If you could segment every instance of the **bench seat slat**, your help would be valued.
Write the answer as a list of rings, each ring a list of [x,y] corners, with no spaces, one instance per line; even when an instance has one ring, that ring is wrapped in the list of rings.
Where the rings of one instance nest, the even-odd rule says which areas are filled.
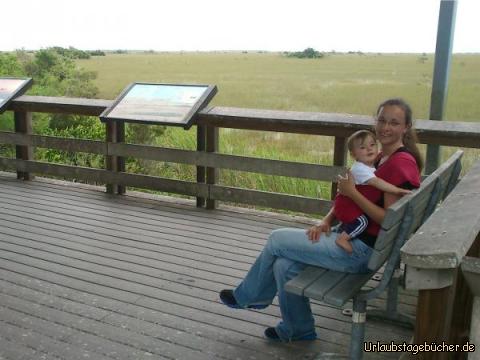
[[[306,288],[323,275],[327,270],[323,268],[312,266],[307,266],[303,271],[298,274],[295,278],[289,281],[285,285],[285,291],[298,295],[303,296],[305,288]]]
[[[362,274],[349,274],[339,283],[334,287],[324,296],[323,301],[328,304],[334,306],[341,307],[353,297],[370,279],[373,276],[374,272]]]
[[[304,292],[304,296],[312,298],[318,300],[323,300],[325,294],[345,278],[348,274],[343,272],[339,272],[330,270],[322,274],[321,278],[316,281],[307,287]]]

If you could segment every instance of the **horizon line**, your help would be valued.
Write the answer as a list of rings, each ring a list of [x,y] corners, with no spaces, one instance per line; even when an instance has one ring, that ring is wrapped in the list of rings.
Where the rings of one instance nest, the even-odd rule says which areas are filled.
[[[243,49],[227,50],[223,49],[207,50],[165,50],[143,49],[130,49],[126,48],[106,49],[97,48],[87,49],[81,49],[70,46],[68,47],[64,47],[55,45],[51,46],[32,49],[19,48],[12,50],[0,50],[0,53],[10,53],[20,51],[33,52],[55,48],[72,49],[87,52],[101,51],[106,53],[125,52],[161,53],[220,53],[218,52],[227,53],[281,53],[300,52],[304,50],[273,50],[251,49]],[[335,54],[383,54],[435,54],[435,52],[428,52],[424,51],[420,52],[410,51],[401,51],[397,52],[387,51],[373,51],[351,50],[339,51],[341,50],[333,50],[323,51],[312,48],[320,53]],[[480,51],[456,51],[451,54],[471,54],[473,55],[480,54]]]

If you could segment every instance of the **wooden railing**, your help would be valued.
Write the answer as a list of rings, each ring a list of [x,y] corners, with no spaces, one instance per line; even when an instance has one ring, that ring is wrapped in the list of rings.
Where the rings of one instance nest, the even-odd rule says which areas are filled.
[[[466,256],[473,258],[478,262],[480,255],[480,178],[480,161],[477,161],[433,214],[416,232],[401,249],[401,260],[406,265],[405,288],[419,291],[417,307],[414,344],[434,343],[439,344],[445,343],[463,345],[468,339],[468,331],[471,322],[480,322],[480,318],[472,318],[472,304],[473,298],[463,277],[460,268]],[[427,352],[418,355],[418,359],[438,359],[463,358],[458,350],[456,353],[431,353]],[[480,287],[476,286],[470,289],[474,291]],[[467,271],[473,269],[467,265]],[[474,343],[471,336],[470,344]]]
[[[99,116],[113,101],[106,100],[29,96],[21,96],[12,102],[9,109],[15,112],[15,132],[0,132],[0,143],[16,145],[17,153],[16,159],[0,158],[0,168],[17,171],[19,177],[27,179],[34,173],[71,178],[107,184],[108,191],[122,193],[125,185],[187,195],[196,197],[198,207],[206,203],[207,208],[215,208],[215,201],[237,202],[309,213],[325,214],[330,207],[330,200],[267,192],[224,186],[217,183],[218,169],[228,169],[325,181],[333,183],[337,174],[343,172],[346,161],[345,139],[354,131],[372,127],[373,121],[370,116],[339,114],[296,112],[216,107],[205,109],[197,115],[197,150],[193,151],[124,143],[124,124],[107,124],[106,141],[71,139],[37,135],[32,134],[31,113],[36,112]],[[327,166],[222,154],[218,153],[219,128],[231,128],[334,136],[333,166]],[[446,122],[418,120],[416,124],[420,142],[424,143],[465,147],[480,148],[480,123]],[[144,175],[126,173],[123,158],[130,157],[195,165],[197,169],[197,182],[184,181]],[[105,170],[39,162],[33,159],[33,147],[92,153],[103,155],[107,158]]]

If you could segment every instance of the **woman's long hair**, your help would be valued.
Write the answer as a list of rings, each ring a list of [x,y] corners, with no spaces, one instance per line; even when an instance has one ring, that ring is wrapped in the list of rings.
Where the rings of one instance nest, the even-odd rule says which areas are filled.
[[[401,108],[404,112],[407,130],[403,137],[403,144],[407,149],[414,157],[416,161],[418,169],[421,172],[423,168],[424,164],[420,151],[417,145],[418,141],[417,135],[415,130],[413,126],[413,121],[412,110],[410,106],[407,102],[400,98],[391,98],[393,99],[388,99],[383,102],[378,106],[376,114],[378,116],[379,113],[384,106],[397,106]]]

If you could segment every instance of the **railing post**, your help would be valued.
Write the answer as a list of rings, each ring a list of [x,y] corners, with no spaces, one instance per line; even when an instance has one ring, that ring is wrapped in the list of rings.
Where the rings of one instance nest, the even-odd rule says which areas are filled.
[[[455,344],[464,345],[467,339],[466,337],[472,316],[472,307],[473,297],[466,281],[459,268],[455,268],[453,276],[454,280],[452,285],[439,289],[420,290],[417,302],[416,323],[413,343],[417,344],[430,343],[440,344],[443,342],[450,344]],[[440,359],[440,360],[452,358],[452,353],[424,352],[418,354],[416,358],[421,360]],[[476,257],[480,257],[480,235],[478,235],[475,241],[467,252],[466,256]]]
[[[475,354],[478,355],[478,342],[473,339],[473,336],[480,337],[480,334],[476,333],[477,334],[468,333],[474,320],[473,307],[476,296],[475,293],[467,281],[462,271],[458,271],[463,274],[459,276],[461,280],[457,286],[457,291],[453,305],[452,312],[452,322],[450,326],[451,329],[450,334],[449,343],[464,344],[468,339],[471,344],[476,344]],[[480,233],[478,233],[472,245],[466,254],[467,257],[480,258]],[[469,359],[475,358],[470,352]],[[478,323],[480,319],[476,318],[477,323],[477,327],[479,327]]]
[[[202,152],[206,151],[206,130],[204,125],[197,125],[197,152]],[[197,183],[201,183],[204,184],[206,180],[205,177],[205,166],[196,166],[196,173]],[[205,204],[205,198],[196,196],[196,207],[203,207]]]
[[[116,142],[119,143],[124,143],[125,141],[125,122],[121,121],[119,121],[118,123],[117,121],[117,126],[116,133],[117,131]],[[117,171],[120,172],[125,172],[125,158],[122,156],[118,156],[117,159]],[[122,195],[126,193],[126,186],[122,185],[117,185],[117,194]]]
[[[219,128],[212,126],[206,126],[206,152],[217,152],[219,144]],[[218,180],[218,168],[206,167],[206,183],[212,185],[216,184]],[[206,209],[216,209],[216,201],[211,199],[207,199],[206,204]]]
[[[333,165],[336,166],[346,166],[347,162],[346,139],[345,137],[341,137],[335,136],[334,142],[334,146]],[[331,197],[332,201],[335,197],[337,192],[337,183],[332,181],[331,192]]]
[[[32,113],[28,112],[19,111],[15,111],[14,114],[15,132],[23,134],[33,134],[32,125]],[[29,146],[20,146],[16,145],[16,158],[23,160],[33,160],[33,148]],[[23,172],[17,171],[17,178],[25,180],[33,180],[34,176],[27,172]]]
[[[113,143],[123,142],[125,138],[125,126],[123,122],[111,121],[106,121],[106,141]],[[107,155],[106,158],[106,169],[110,171],[121,172],[125,171],[125,161],[123,157]],[[114,193],[123,194],[125,193],[125,187],[117,184],[107,184],[106,189],[107,193],[114,194]]]

